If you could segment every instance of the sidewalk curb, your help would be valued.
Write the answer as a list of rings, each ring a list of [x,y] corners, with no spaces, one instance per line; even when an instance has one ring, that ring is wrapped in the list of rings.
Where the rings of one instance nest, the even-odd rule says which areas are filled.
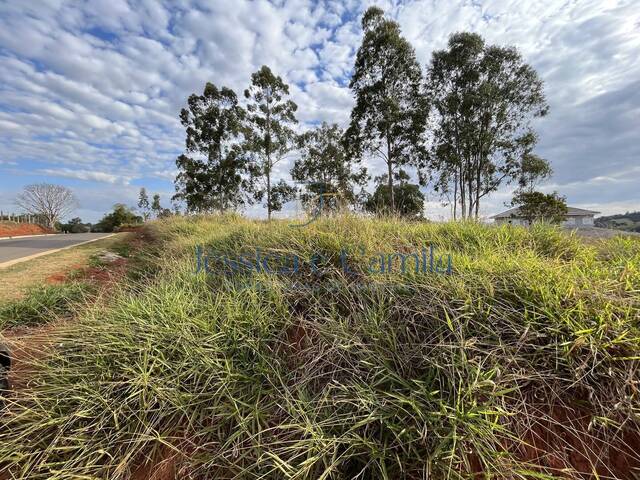
[[[72,248],[89,243],[109,238],[117,234],[113,233],[103,237],[89,240],[75,244],[64,247],[46,251],[31,255],[26,257],[22,257],[18,259],[11,260],[0,264],[0,269],[3,269],[12,266],[16,264],[60,251]],[[34,235],[37,236],[42,236],[40,235]]]
[[[40,234],[24,235],[16,236],[0,237],[0,241],[3,240],[17,239],[35,237],[49,236],[58,235],[65,235],[61,233],[55,233],[53,234]]]

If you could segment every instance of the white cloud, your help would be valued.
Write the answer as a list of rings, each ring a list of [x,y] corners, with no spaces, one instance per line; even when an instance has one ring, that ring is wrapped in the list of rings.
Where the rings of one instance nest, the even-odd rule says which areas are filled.
[[[202,1],[104,0],[82,3],[65,0],[43,2],[0,2],[0,176],[9,172],[29,182],[37,175],[118,186],[161,182],[163,191],[172,192],[171,177],[175,170],[174,159],[183,149],[184,135],[177,116],[189,94],[201,91],[206,81],[234,88],[239,94],[248,85],[250,74],[265,63],[291,84],[292,97],[298,103],[301,128],[322,120],[346,124],[353,101],[346,86],[360,39],[360,15],[371,2],[290,0],[282,2],[235,0]],[[601,204],[620,205],[635,202],[640,209],[640,193],[633,186],[640,176],[636,170],[622,177],[616,175],[637,165],[640,152],[636,132],[640,121],[640,12],[636,0],[522,1],[518,0],[454,1],[410,0],[377,3],[398,19],[405,35],[413,44],[422,67],[428,63],[432,50],[444,47],[449,34],[461,30],[477,31],[491,43],[516,46],[544,79],[552,113],[537,124],[540,135],[539,153],[551,160],[557,174],[547,188],[561,190],[572,204],[593,202],[595,187]],[[486,214],[500,209],[510,190],[505,187],[482,207]],[[430,197],[430,206],[438,216],[437,200]],[[111,189],[113,201],[120,191]]]
[[[58,177],[63,177],[82,180],[90,180],[112,184],[121,184],[128,185],[131,181],[133,177],[112,174],[104,172],[84,170],[70,169],[61,168],[63,169],[42,169],[38,172],[44,175]]]

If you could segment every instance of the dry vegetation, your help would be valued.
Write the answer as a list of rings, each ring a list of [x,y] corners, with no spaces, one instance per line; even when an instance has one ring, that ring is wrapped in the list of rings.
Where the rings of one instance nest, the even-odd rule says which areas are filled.
[[[69,276],[85,267],[93,255],[109,249],[122,243],[126,238],[124,234],[81,245],[36,258],[27,262],[19,263],[0,270],[0,304],[10,301],[14,301],[24,297],[28,292],[30,288],[52,283],[56,283],[61,279]]]
[[[590,244],[553,228],[493,228],[471,223],[432,224],[346,218],[320,221],[303,228],[292,228],[283,222],[254,222],[234,217],[169,219],[152,226],[159,243],[148,248],[138,273],[105,303],[83,312],[78,320],[62,328],[56,348],[34,362],[29,388],[13,391],[0,426],[0,464],[7,478],[50,479],[91,478],[175,478],[408,479],[480,477],[525,478],[571,477],[630,478],[640,463],[637,452],[640,431],[638,394],[640,347],[640,241],[621,237]],[[324,255],[321,275],[303,266],[296,275],[195,273],[194,251],[198,244],[231,256],[260,249],[310,258],[315,252]],[[340,250],[364,248],[366,252],[413,252],[430,245],[453,255],[453,274],[368,274],[364,259],[353,259],[353,274],[345,275],[340,265]]]

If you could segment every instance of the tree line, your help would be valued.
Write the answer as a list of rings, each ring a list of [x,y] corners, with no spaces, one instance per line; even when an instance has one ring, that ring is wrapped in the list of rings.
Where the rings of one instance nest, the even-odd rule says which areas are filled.
[[[350,207],[402,215],[421,213],[424,197],[420,188],[429,185],[452,209],[453,218],[478,218],[481,201],[502,185],[517,182],[521,201],[535,181],[551,175],[549,163],[532,152],[538,140],[531,120],[548,114],[542,81],[514,47],[488,45],[479,34],[464,32],[452,34],[445,49],[434,52],[424,72],[417,60],[414,48],[403,36],[398,23],[386,17],[379,7],[370,7],[362,17],[363,36],[349,84],[355,100],[346,131],[335,124],[324,123],[302,134],[295,134],[297,105],[290,99],[289,86],[266,65],[253,74],[241,101],[232,89],[207,83],[201,95],[193,94],[179,116],[186,133],[186,152],[177,158],[176,199],[183,201],[191,212],[223,211],[262,201],[269,217],[296,196],[296,188],[284,180],[279,164],[290,155],[298,154],[290,173],[292,180],[303,183],[302,199],[305,203],[321,192],[326,198],[323,208],[336,208],[335,197]],[[371,179],[362,163],[364,158],[379,162],[385,173],[375,178],[375,191],[371,195],[364,189]]]

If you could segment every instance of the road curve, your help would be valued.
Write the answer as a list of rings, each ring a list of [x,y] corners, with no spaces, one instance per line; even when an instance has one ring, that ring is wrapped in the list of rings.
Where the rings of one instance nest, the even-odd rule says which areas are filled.
[[[27,237],[23,238],[4,239],[0,239],[0,267],[7,266],[14,263],[18,260],[36,255],[37,256],[90,241],[107,237],[113,235],[108,233],[81,233],[77,234],[65,234]]]

